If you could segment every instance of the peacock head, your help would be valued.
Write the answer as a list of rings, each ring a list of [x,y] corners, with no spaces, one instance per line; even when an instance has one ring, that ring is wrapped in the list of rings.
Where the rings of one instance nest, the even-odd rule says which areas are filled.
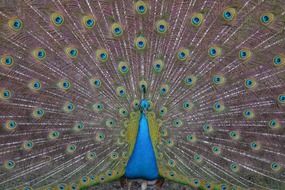
[[[145,112],[146,111],[150,108],[150,104],[148,100],[144,99],[142,99],[140,103],[140,108],[141,112]]]

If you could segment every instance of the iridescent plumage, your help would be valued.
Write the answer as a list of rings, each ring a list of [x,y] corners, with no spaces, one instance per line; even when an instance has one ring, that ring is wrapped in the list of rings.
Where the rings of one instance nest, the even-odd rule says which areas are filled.
[[[0,5],[0,77],[0,189],[60,189],[117,189],[119,179],[125,188],[135,189],[134,185],[124,183],[134,177],[156,181],[157,188],[168,189],[180,189],[175,182],[186,188],[213,189],[285,189],[285,43],[285,4],[283,0],[115,0],[1,0]],[[139,174],[132,170],[140,163],[152,165],[147,172],[144,167],[137,167]],[[141,189],[147,188],[144,181]],[[147,160],[140,160],[143,154]]]

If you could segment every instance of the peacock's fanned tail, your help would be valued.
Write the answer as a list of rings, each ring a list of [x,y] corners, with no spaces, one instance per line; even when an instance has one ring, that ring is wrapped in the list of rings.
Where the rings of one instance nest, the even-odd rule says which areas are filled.
[[[199,189],[285,189],[285,31],[285,0],[95,0],[0,0],[0,123],[0,189],[7,190],[55,189],[64,190],[68,189],[75,190],[113,181],[125,176],[125,172],[128,161],[134,150],[139,127],[141,112],[140,102],[144,99],[148,101],[149,107],[144,111],[147,118],[150,136],[160,177]]]

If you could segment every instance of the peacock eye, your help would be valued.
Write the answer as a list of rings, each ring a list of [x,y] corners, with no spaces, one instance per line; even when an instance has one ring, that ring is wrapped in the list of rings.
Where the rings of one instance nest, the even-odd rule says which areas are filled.
[[[106,127],[111,128],[115,127],[117,123],[115,120],[116,119],[110,118],[108,118],[105,122]]]
[[[219,86],[223,85],[225,83],[225,79],[224,76],[220,75],[214,75],[212,78],[213,84]]]
[[[205,184],[205,188],[207,189],[211,189],[211,185],[209,184]]]
[[[281,57],[280,56],[276,56],[275,58],[274,56],[274,64],[276,65],[280,65],[281,63]]]
[[[189,75],[185,77],[184,80],[184,84],[188,87],[194,87],[196,83],[197,79],[197,77],[193,75]]]
[[[70,50],[69,54],[71,55],[69,56],[75,57],[77,54],[77,50],[76,49],[72,49],[73,50]]]
[[[219,113],[224,111],[225,109],[225,107],[223,103],[224,102],[218,101],[214,103],[213,108],[215,112]]]
[[[193,17],[192,20],[193,24],[197,25],[198,24],[200,23],[200,18],[196,17]]]
[[[210,48],[209,52],[211,56],[215,57],[215,56],[217,52],[215,48]]]
[[[51,134],[55,137],[59,136],[59,133],[58,132],[54,132]]]
[[[4,166],[7,170],[11,170],[14,169],[16,164],[15,163],[13,160],[7,160],[5,161],[4,162]]]
[[[142,5],[138,7],[138,11],[141,12],[141,13],[145,11],[145,7]]]
[[[60,16],[58,16],[55,18],[55,22],[58,24],[61,24],[63,20]]]
[[[119,37],[123,35],[123,29],[120,23],[113,23],[111,27],[111,31],[114,37]]]
[[[239,57],[242,61],[246,61],[250,60],[251,56],[251,51],[248,49],[241,49],[239,52]]]
[[[198,163],[201,163],[203,159],[202,156],[196,153],[195,152],[193,159],[194,157],[194,161]]]
[[[97,50],[96,51],[96,56],[98,61],[103,63],[107,62],[109,57],[107,51],[104,49],[99,49]]]
[[[139,48],[143,48],[144,46],[144,42],[142,41],[138,41],[137,45],[138,45]]]
[[[252,150],[259,150],[260,148],[260,144],[258,142],[254,141],[250,143],[250,146]]]
[[[73,128],[73,132],[77,133],[83,130],[84,129],[84,125],[83,122],[76,122],[73,127],[72,130]]]
[[[173,122],[173,126],[178,128],[182,126],[183,125],[183,121],[180,119],[175,119]]]
[[[274,15],[271,13],[263,13],[260,17],[260,22],[264,25],[269,25],[273,22],[274,18]]]
[[[59,190],[65,190],[66,189],[66,185],[64,184],[60,184],[57,186]]]
[[[15,29],[19,29],[21,27],[21,23],[18,19],[14,21],[13,25]]]
[[[13,120],[7,120],[5,123],[5,128],[7,131],[11,131],[16,129],[17,127],[17,123]]]
[[[182,107],[185,111],[189,111],[193,109],[194,106],[193,103],[187,100],[188,101],[184,101],[182,105]]]
[[[220,187],[221,190],[227,190],[227,185],[225,184],[221,184]]]
[[[111,155],[111,159],[116,160],[119,158],[119,154],[116,152],[112,152]]]
[[[280,123],[278,119],[273,119],[268,122],[268,126],[273,129],[279,129],[281,127]]]
[[[0,90],[1,95],[0,93],[0,99],[5,100],[9,100],[12,96],[12,94],[10,90],[6,89],[1,89],[3,90]]]
[[[32,188],[28,186],[24,187],[24,190],[32,190]]]
[[[221,77],[219,76],[214,76],[214,82],[219,83],[221,81]]]
[[[213,146],[212,149],[213,153],[216,155],[222,154],[221,153],[221,148],[217,146]]]
[[[107,56],[106,53],[101,53],[100,55],[101,59],[104,59],[102,60],[106,59]]]
[[[10,57],[6,57],[5,61],[6,65],[11,65],[12,63],[12,58]]]
[[[90,15],[86,16],[83,16],[82,21],[83,26],[88,29],[91,29],[95,26],[96,22],[95,18],[92,16],[88,16]]]
[[[118,88],[117,86],[116,92],[117,96],[121,97],[125,97],[126,96],[126,92],[125,87],[121,86],[119,86]]]
[[[100,102],[96,102],[98,103],[93,104],[92,109],[93,107],[93,111],[95,111],[97,113],[101,113],[103,111],[104,107],[104,105]]]
[[[217,58],[221,56],[221,52],[222,52],[221,48],[217,46],[213,46],[208,49],[208,54],[210,58]]]
[[[36,60],[41,61],[45,59],[46,57],[46,51],[42,48],[38,48],[33,51],[33,56]]]
[[[71,47],[67,47],[69,48],[66,48],[65,52],[68,57],[71,58],[76,58],[78,55],[78,49]]]
[[[72,184],[71,186],[71,190],[77,190],[78,189],[77,184]]]
[[[198,187],[200,184],[200,180],[198,179],[193,179],[193,182],[194,186]]]
[[[96,89],[99,89],[101,86],[101,80],[97,78],[91,78],[89,81],[90,85]]]
[[[66,88],[70,87],[69,86],[69,82],[68,81],[64,81],[63,83],[63,87]]]
[[[229,20],[233,17],[232,16],[231,12],[227,11],[225,11],[224,14],[224,18],[228,20]]]
[[[66,153],[69,154],[73,154],[76,150],[77,149],[76,145],[72,144],[68,144],[66,148]]]
[[[30,89],[34,91],[38,91],[41,90],[42,86],[41,82],[38,80],[35,80],[31,81],[29,85]]]
[[[248,54],[244,51],[240,51],[240,56],[241,58],[245,58],[247,55]]]
[[[71,84],[69,80],[63,79],[64,80],[60,80],[57,85],[58,85],[58,87],[64,91],[66,91],[70,89],[71,88]]]
[[[69,103],[67,107],[69,111],[70,110],[73,110],[73,106],[74,107],[72,103]]]
[[[180,48],[182,49],[179,49],[177,53],[177,57],[179,61],[185,61],[189,58],[189,54],[190,54],[188,49]]]
[[[195,143],[197,140],[197,138],[195,134],[191,134],[187,135],[186,139],[188,142]]]
[[[41,119],[44,115],[45,113],[43,109],[41,108],[36,108],[34,109],[32,114],[35,119]]]
[[[249,86],[251,86],[253,82],[250,80],[246,80],[246,84]]]
[[[248,89],[254,89],[256,86],[256,81],[253,79],[246,79],[245,82],[245,87]]]
[[[179,52],[178,56],[179,56],[180,59],[185,59],[186,55],[184,52]]]
[[[247,109],[243,111],[243,116],[247,119],[253,119],[255,116],[254,112],[252,111],[254,110],[248,109]]]
[[[209,134],[213,132],[213,128],[211,124],[205,123],[204,125],[203,123],[202,129],[203,127],[203,132],[206,132],[204,133]]]
[[[52,13],[51,16],[51,21],[54,25],[58,27],[59,26],[60,26],[64,23],[64,19],[63,15],[62,15],[59,13]]]
[[[48,136],[49,140],[53,140],[57,139],[60,135],[61,134],[57,131],[52,131],[50,132],[49,132]]]
[[[160,95],[165,96],[167,93],[168,95],[169,90],[169,86],[167,84],[163,84],[160,88]]]
[[[175,176],[175,172],[173,171],[169,171],[169,175],[170,177],[174,177]]]
[[[138,99],[134,99],[132,102],[132,107],[134,110],[138,110],[139,108],[140,101]]]
[[[278,97],[278,102],[282,104],[282,105],[285,104],[285,94],[280,94]]]
[[[164,68],[164,64],[162,60],[160,59],[158,59],[154,61],[153,64],[153,70],[156,74],[160,73],[163,69]]]
[[[97,87],[98,86],[101,84],[100,80],[95,80],[94,83]]]
[[[159,34],[164,34],[168,31],[169,25],[169,23],[164,20],[158,20],[155,25],[156,25],[156,32]]]
[[[26,151],[30,151],[33,147],[34,143],[33,142],[29,140],[30,141],[24,141],[22,147],[23,145],[23,149]]]
[[[269,17],[267,15],[263,15],[265,16],[262,16],[262,21],[266,23],[270,22],[269,21]]]
[[[114,31],[116,34],[120,34],[121,33],[121,29],[118,27],[117,26],[114,30]]]
[[[81,176],[81,181],[83,184],[87,182],[88,182],[88,177],[84,176],[82,178]]]
[[[138,37],[137,37],[134,39],[135,47],[137,50],[143,50],[147,47],[146,46],[147,41],[145,37],[141,36],[140,36]]]
[[[7,90],[6,89],[3,93],[4,97],[9,97],[10,96],[10,92]]]
[[[16,32],[20,31],[23,27],[23,21],[21,19],[17,18],[12,18],[14,19],[10,19],[8,22],[8,24],[9,28]]]
[[[89,19],[86,21],[86,25],[89,27],[92,27],[94,24],[94,20],[93,19]]]
[[[236,9],[232,8],[226,8],[223,12],[223,19],[228,22],[229,22],[233,21],[236,17],[237,15],[237,13]]]
[[[148,7],[147,9],[147,4],[143,1],[140,0],[135,3],[135,7],[137,14],[142,15],[146,14]]]
[[[283,66],[285,64],[285,60],[284,55],[276,55],[273,59],[274,66],[278,66],[276,67],[280,66]]]
[[[120,116],[123,117],[127,117],[129,114],[128,110],[125,108],[120,108],[119,111]]]
[[[14,61],[13,57],[9,55],[3,55],[1,58],[1,62],[2,66],[11,67],[13,65]]]
[[[230,169],[234,172],[237,172],[239,169],[239,167],[237,163],[233,163],[230,165]]]
[[[273,162],[271,164],[271,169],[276,172],[280,170],[281,169],[281,165],[279,163]]]
[[[199,13],[194,13],[191,18],[191,24],[196,27],[200,26],[203,22],[204,18],[203,14]]]

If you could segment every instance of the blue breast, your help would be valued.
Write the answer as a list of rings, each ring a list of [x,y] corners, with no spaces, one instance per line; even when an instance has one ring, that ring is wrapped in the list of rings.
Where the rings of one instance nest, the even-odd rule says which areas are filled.
[[[159,176],[158,172],[158,168],[156,162],[155,154],[153,148],[149,132],[148,122],[146,117],[144,113],[142,113],[141,116],[139,124],[139,128],[135,146],[132,154],[128,162],[126,169],[125,176],[130,179],[139,179],[154,180],[158,178]]]

